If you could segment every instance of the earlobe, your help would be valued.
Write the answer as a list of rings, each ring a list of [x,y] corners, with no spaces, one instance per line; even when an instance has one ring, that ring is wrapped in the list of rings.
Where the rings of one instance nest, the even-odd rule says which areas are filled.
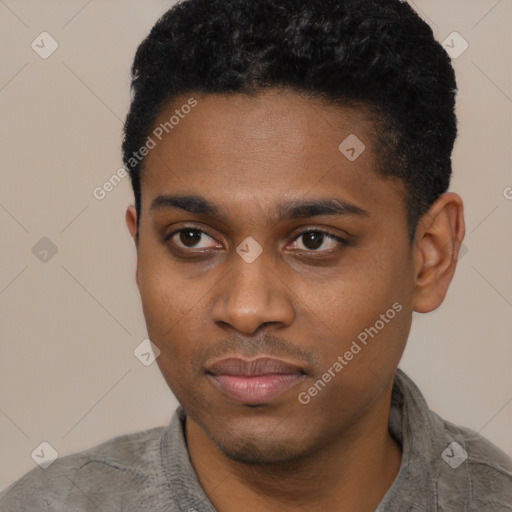
[[[137,214],[136,210],[134,206],[130,205],[127,209],[125,217],[126,223],[129,231],[134,241],[138,250],[138,243],[139,239],[138,234],[137,218]],[[139,289],[140,290],[138,267],[138,262],[137,260],[136,275],[136,282]]]
[[[439,307],[444,300],[450,283],[455,272],[458,254],[465,232],[462,199],[455,193],[446,193],[437,200],[419,222],[414,243],[415,293],[413,304],[414,311],[424,313],[432,311]]]
[[[125,217],[126,222],[129,232],[136,244],[138,244],[137,213],[135,207],[131,204],[127,209]]]

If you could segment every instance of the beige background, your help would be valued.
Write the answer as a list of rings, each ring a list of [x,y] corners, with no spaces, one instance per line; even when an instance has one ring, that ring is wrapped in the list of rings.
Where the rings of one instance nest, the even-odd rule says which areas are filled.
[[[92,192],[121,167],[121,128],[129,103],[129,70],[135,49],[159,16],[174,2],[121,0],[42,1],[0,0],[0,33],[1,40],[0,95],[1,185],[0,194],[1,255],[0,288],[1,332],[0,373],[0,490],[36,465],[30,454],[44,440],[63,455],[84,449],[122,433],[167,424],[177,404],[155,365],[145,367],[132,353],[147,335],[134,276],[135,252],[124,223],[124,211],[133,198],[127,177],[102,200],[95,199]],[[467,228],[464,253],[446,302],[436,312],[415,317],[410,340],[400,367],[414,379],[435,411],[448,420],[474,428],[512,455],[512,335],[512,229],[512,178],[512,79],[510,62],[512,7],[511,0],[416,0],[413,4],[442,41],[457,30],[470,46],[454,63],[459,83],[458,111],[460,135],[455,147],[453,189],[465,199]],[[42,31],[48,31],[60,46],[48,59],[42,59],[30,46]],[[43,263],[31,250],[45,236],[57,247],[57,253]]]

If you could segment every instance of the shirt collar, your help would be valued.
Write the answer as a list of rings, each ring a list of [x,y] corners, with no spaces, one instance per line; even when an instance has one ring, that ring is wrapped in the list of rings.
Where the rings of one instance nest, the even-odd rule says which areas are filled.
[[[201,486],[189,457],[185,435],[185,424],[186,416],[183,408],[179,405],[172,417],[169,425],[162,435],[161,444],[161,451],[162,461],[167,481],[174,500],[183,512],[216,512]]]
[[[389,424],[390,434],[401,444],[403,453],[400,469],[396,479],[382,500],[375,512],[384,512],[407,509],[413,511],[454,510],[466,510],[468,506],[467,500],[471,493],[471,479],[467,463],[454,469],[443,459],[442,454],[454,441],[458,441],[462,447],[466,445],[463,433],[458,431],[458,427],[451,424],[453,428],[446,428],[447,423],[438,415],[430,410],[423,395],[413,381],[401,370],[397,368],[392,393]]]
[[[437,444],[436,427],[433,422],[428,406],[421,392],[411,379],[402,370],[397,369],[392,390],[389,424],[389,431],[391,435],[400,445],[402,449],[402,458],[399,472],[395,480],[381,501],[376,512],[382,512],[387,505],[386,510],[392,510],[393,505],[405,506],[404,497],[407,496],[407,504],[416,503],[426,507],[420,510],[431,510],[436,500],[433,470],[435,463],[434,457],[440,456],[441,450],[437,456]]]

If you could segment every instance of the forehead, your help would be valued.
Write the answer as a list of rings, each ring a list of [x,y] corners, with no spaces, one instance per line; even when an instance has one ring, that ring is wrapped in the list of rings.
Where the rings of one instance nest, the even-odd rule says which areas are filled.
[[[328,145],[336,150],[341,142],[340,137],[354,135],[364,142],[368,150],[362,162],[369,163],[373,157],[370,136],[375,127],[375,118],[370,116],[370,110],[360,103],[353,106],[327,105],[288,89],[281,90],[271,89],[257,94],[215,94],[182,96],[165,105],[154,123],[153,132],[157,142],[194,145],[204,151],[216,152],[221,147],[223,155],[230,159],[234,154],[253,156],[264,146],[267,154],[270,149],[279,156],[293,152],[300,161],[309,155],[316,146],[319,150]],[[192,101],[196,106],[190,108]]]
[[[207,95],[191,94],[176,98],[162,110],[155,122],[150,136],[154,142],[154,146],[146,157],[141,177],[142,203],[148,209],[152,199],[161,194],[202,194],[218,204],[228,206],[237,202],[275,208],[278,201],[286,196],[294,199],[323,195],[327,192],[340,192],[344,200],[353,204],[370,203],[377,207],[384,199],[383,194],[401,192],[401,185],[389,179],[385,180],[376,173],[377,159],[374,153],[371,135],[376,126],[366,109],[359,107],[346,107],[326,105],[291,91],[270,90],[253,95]]]

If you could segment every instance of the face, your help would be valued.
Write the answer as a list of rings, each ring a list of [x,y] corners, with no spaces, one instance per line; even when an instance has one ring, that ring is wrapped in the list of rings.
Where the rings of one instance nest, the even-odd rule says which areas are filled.
[[[228,457],[249,463],[292,460],[311,452],[345,432],[376,405],[392,381],[409,333],[413,305],[414,279],[412,249],[408,239],[403,188],[399,182],[378,176],[370,135],[373,125],[363,111],[324,105],[293,92],[269,90],[254,96],[189,95],[174,101],[161,114],[154,127],[169,120],[177,109],[182,113],[178,122],[159,139],[146,157],[141,179],[141,214],[139,231],[137,276],[149,337],[161,352],[157,361],[164,377],[188,415]],[[133,235],[136,223],[133,208],[127,218]],[[193,96],[198,103],[192,108],[181,108]]]

